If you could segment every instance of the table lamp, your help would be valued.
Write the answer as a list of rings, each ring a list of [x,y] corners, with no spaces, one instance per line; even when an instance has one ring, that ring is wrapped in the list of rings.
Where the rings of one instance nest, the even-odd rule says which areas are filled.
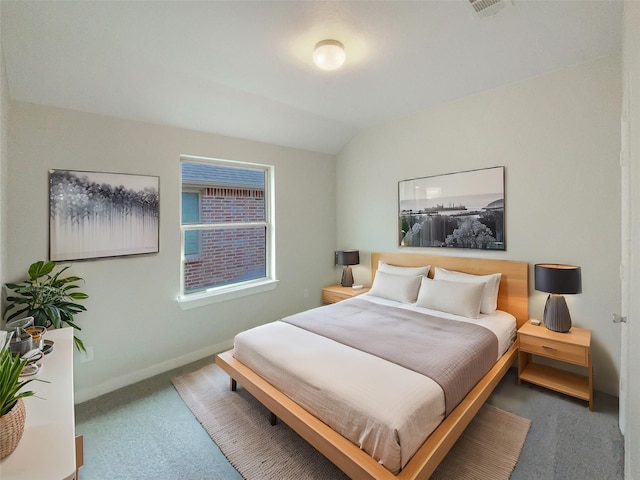
[[[582,292],[581,279],[581,271],[580,267],[570,265],[554,264],[535,264],[535,290],[546,292],[550,294],[547,299],[544,310],[543,321],[546,327],[550,330],[558,332],[568,332],[572,326],[570,314],[563,294],[578,294]]]
[[[353,286],[353,276],[351,268],[351,265],[355,265],[359,264],[359,250],[352,250],[348,251],[335,251],[335,264],[337,265],[344,266],[343,271],[341,283],[342,287],[349,287]]]

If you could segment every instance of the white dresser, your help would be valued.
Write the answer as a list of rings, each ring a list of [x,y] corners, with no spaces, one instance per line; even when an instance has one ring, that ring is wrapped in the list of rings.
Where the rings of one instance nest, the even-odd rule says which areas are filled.
[[[25,387],[34,391],[38,398],[30,397],[25,399],[26,413],[26,422],[23,436],[16,450],[0,462],[0,479],[5,480],[59,480],[76,479],[76,450],[73,381],[73,328],[64,328],[46,332],[45,338],[54,341],[54,350],[43,358],[41,368],[36,377],[51,383],[33,381]]]

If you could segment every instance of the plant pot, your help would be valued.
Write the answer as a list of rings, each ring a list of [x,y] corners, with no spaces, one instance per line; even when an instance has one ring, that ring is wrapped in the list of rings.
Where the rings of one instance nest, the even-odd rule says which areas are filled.
[[[26,409],[22,398],[19,398],[16,403],[10,411],[0,418],[0,459],[4,458],[11,454],[16,448],[22,437],[24,430],[26,415]]]

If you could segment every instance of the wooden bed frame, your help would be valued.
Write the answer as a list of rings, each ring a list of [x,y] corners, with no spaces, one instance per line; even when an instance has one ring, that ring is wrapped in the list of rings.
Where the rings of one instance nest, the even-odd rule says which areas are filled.
[[[246,366],[234,358],[233,349],[216,356],[216,363],[230,375],[232,385],[239,383],[277,417],[283,421],[351,478],[378,480],[419,480],[428,479],[481,407],[517,357],[517,346],[515,342],[511,347],[427,439],[400,473],[395,475],[354,444],[309,413]],[[431,265],[431,277],[435,266],[475,274],[502,273],[498,299],[498,309],[509,312],[516,317],[518,328],[528,320],[528,266],[527,262],[401,253],[371,253],[372,281],[375,275],[379,259],[389,264],[403,266],[416,266]]]

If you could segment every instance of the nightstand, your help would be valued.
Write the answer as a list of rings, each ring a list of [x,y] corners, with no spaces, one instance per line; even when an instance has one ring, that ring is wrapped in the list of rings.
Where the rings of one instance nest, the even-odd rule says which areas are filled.
[[[339,302],[339,301],[354,297],[361,294],[368,292],[370,288],[366,287],[356,290],[351,287],[344,287],[340,285],[332,285],[322,289],[322,302],[326,304],[330,304]]]
[[[567,333],[560,333],[549,330],[542,325],[536,326],[530,323],[525,323],[518,331],[518,382],[525,381],[588,401],[590,410],[593,411],[593,380],[591,354],[590,350],[591,330],[573,327]],[[532,355],[548,358],[560,362],[576,365],[586,369],[587,374],[583,375],[553,367],[533,362]]]

